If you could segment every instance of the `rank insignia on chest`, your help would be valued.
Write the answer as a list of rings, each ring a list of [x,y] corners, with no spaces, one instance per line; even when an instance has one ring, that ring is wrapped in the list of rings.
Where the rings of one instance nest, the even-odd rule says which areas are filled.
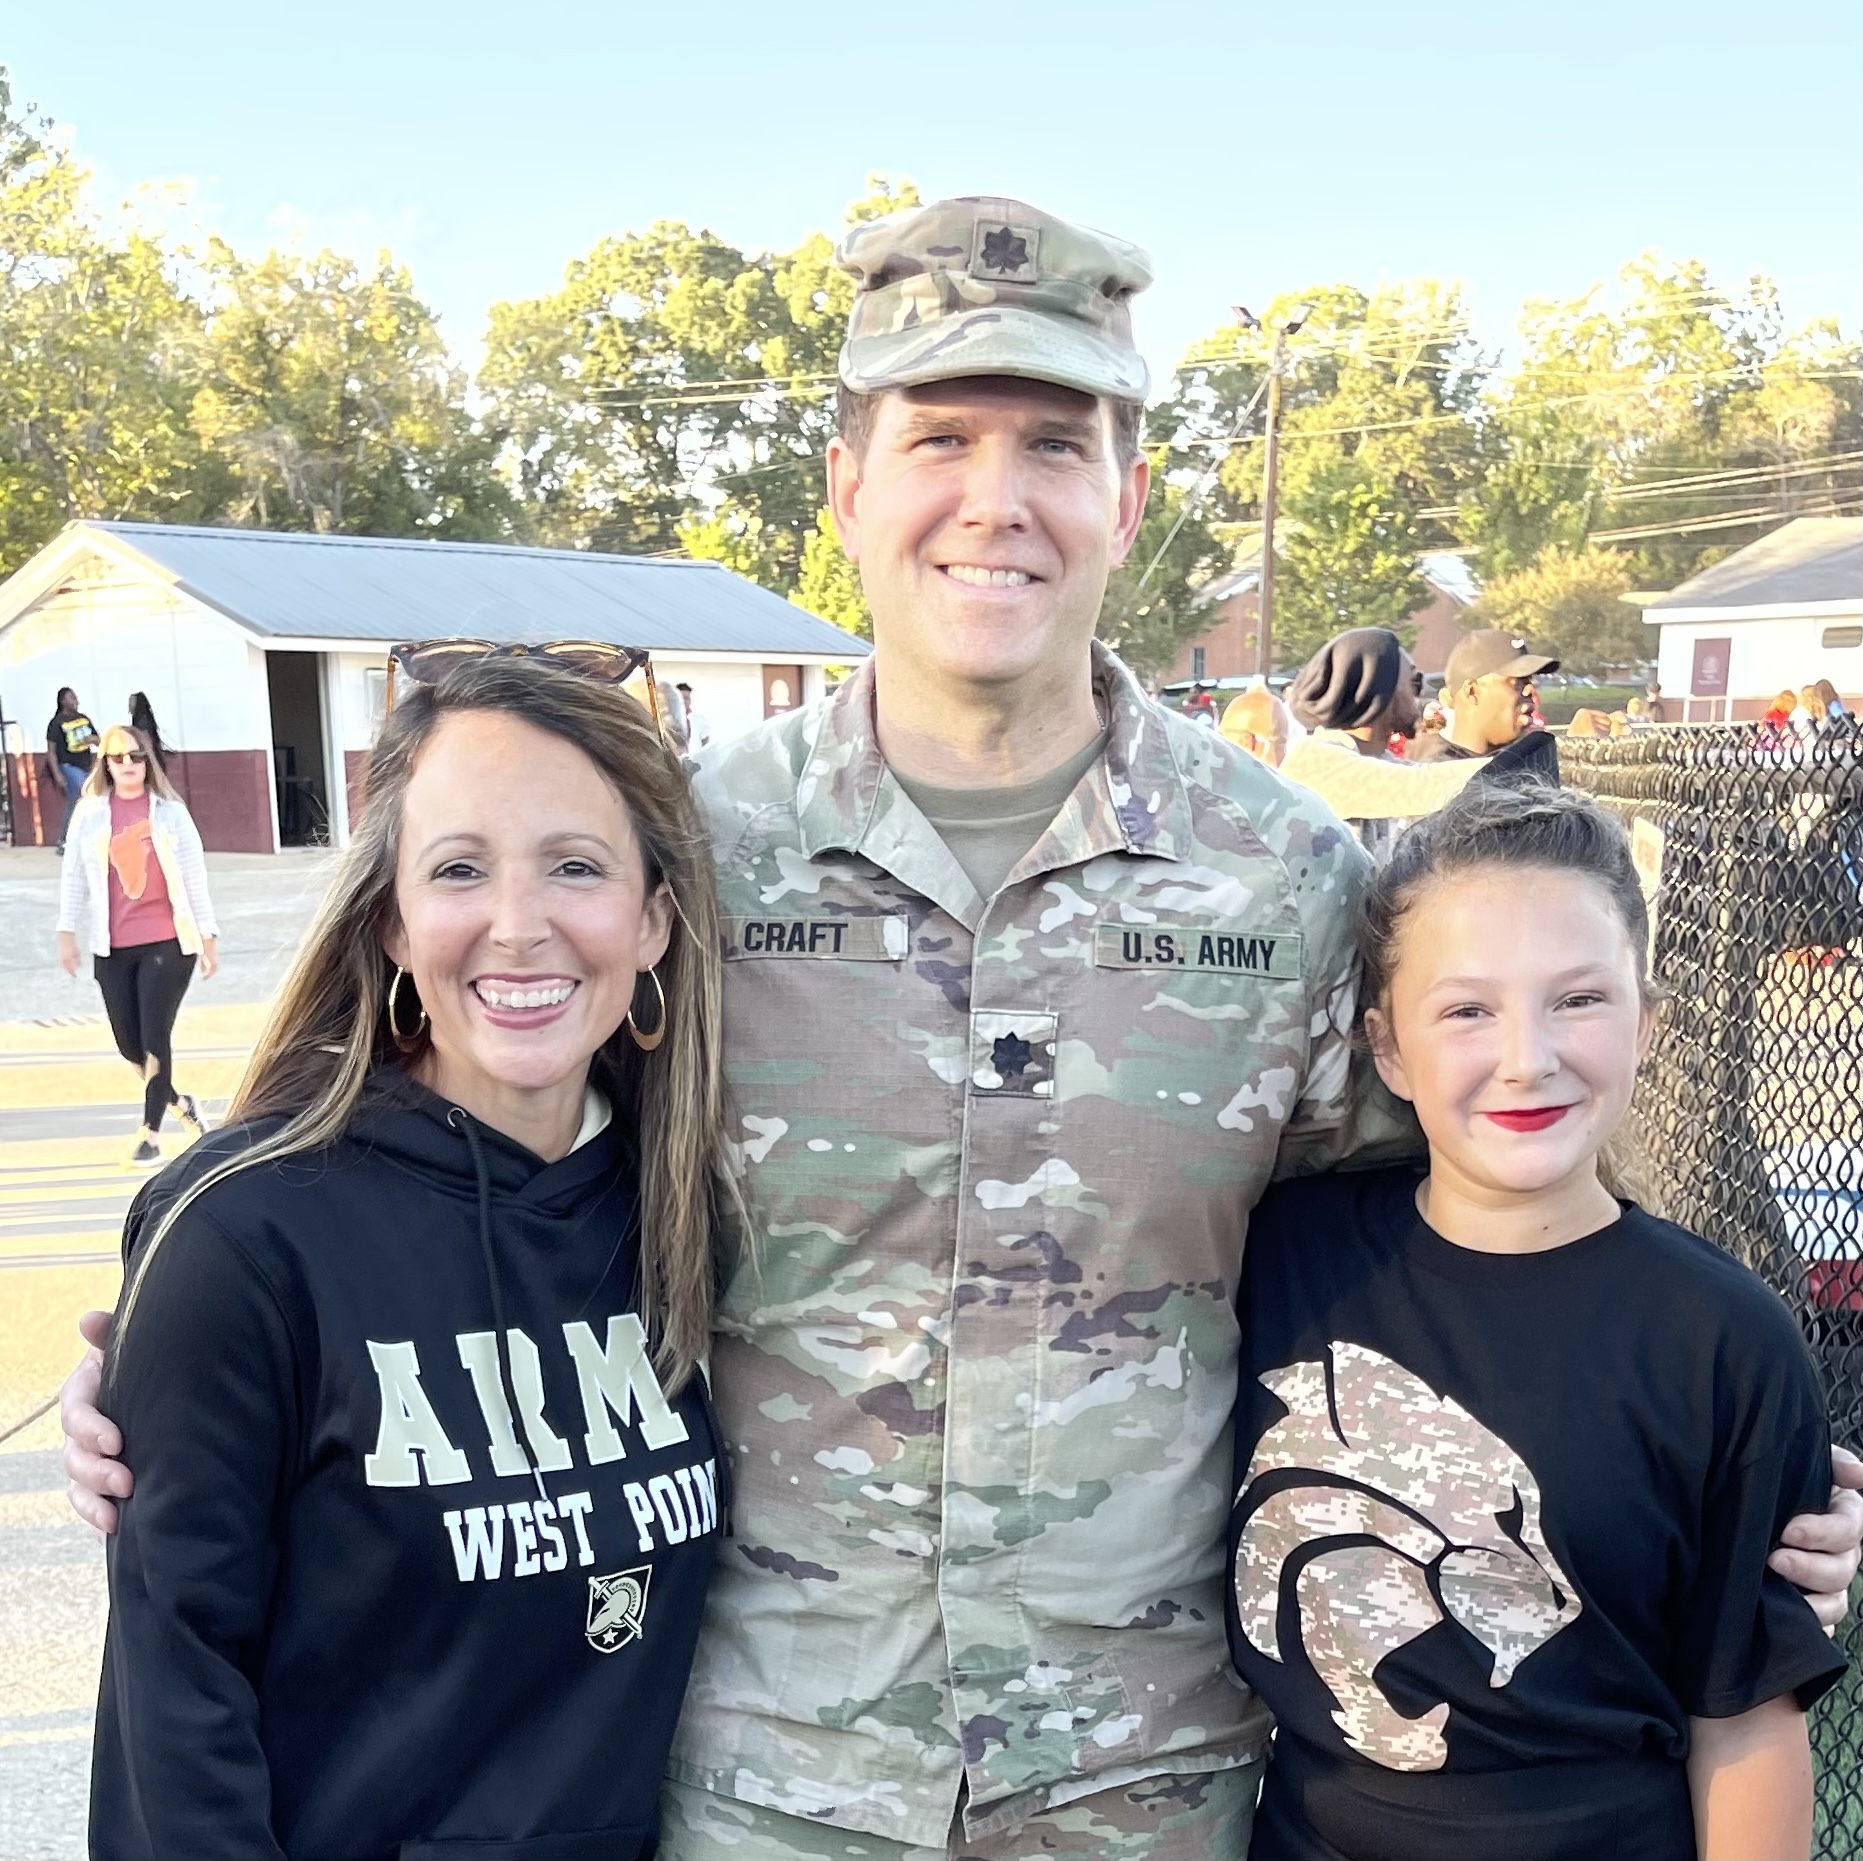
[[[1301,975],[1301,936],[1299,932],[1203,928],[1196,926],[1129,926],[1103,923],[1095,927],[1095,965],[1101,968],[1126,969],[1173,968],[1297,982]]]
[[[1058,1016],[1043,1012],[975,1011],[972,1016],[970,1088],[977,1094],[1046,1098],[1053,1097],[1055,1054],[1058,1037]]]
[[[585,1636],[591,1647],[602,1653],[612,1653],[640,1638],[643,1631],[647,1595],[652,1573],[652,1566],[641,1566],[627,1571],[590,1577]]]

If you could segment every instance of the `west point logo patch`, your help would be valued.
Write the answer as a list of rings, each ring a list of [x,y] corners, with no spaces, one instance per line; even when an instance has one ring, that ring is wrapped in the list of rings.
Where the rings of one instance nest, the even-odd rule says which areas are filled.
[[[1095,966],[1119,969],[1175,968],[1281,980],[1298,980],[1301,975],[1301,936],[1299,932],[1220,930],[1191,926],[1129,926],[1101,923],[1095,929]]]
[[[781,957],[897,962],[904,959],[909,949],[909,922],[903,914],[874,916],[836,916],[735,918],[725,921],[725,954],[727,959]]]
[[[627,1571],[590,1577],[585,1635],[590,1646],[600,1653],[614,1653],[642,1635],[648,1588],[652,1572],[651,1566],[641,1566]]]
[[[976,230],[974,253],[969,269],[971,277],[986,280],[1034,283],[1038,276],[1039,233],[1038,228],[980,221]]]

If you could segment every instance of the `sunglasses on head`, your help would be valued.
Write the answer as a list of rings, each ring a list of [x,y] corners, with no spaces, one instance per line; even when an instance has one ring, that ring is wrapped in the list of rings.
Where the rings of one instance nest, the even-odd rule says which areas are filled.
[[[580,677],[620,685],[644,669],[648,704],[657,732],[665,734],[649,650],[591,641],[559,641],[544,643],[501,643],[477,639],[439,639],[397,644],[390,650],[384,708],[393,711],[397,673],[415,684],[434,684],[457,666],[492,658],[536,658]]]

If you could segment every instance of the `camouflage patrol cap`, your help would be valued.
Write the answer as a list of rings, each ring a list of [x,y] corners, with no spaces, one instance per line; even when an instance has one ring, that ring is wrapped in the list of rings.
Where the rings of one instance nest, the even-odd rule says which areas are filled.
[[[910,209],[852,227],[837,249],[837,262],[857,280],[857,291],[839,361],[840,380],[855,392],[875,392],[967,376],[1005,375],[1052,382],[1103,397],[1142,403],[1148,388],[1148,369],[1133,344],[1128,300],[1152,281],[1151,259],[1141,248],[1012,199],[965,196]]]

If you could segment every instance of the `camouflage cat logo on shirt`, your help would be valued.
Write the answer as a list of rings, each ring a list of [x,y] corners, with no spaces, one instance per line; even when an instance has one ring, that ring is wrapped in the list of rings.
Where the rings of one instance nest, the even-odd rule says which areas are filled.
[[[1520,1663],[1578,1617],[1582,1603],[1544,1541],[1539,1484],[1520,1456],[1451,1398],[1440,1396],[1410,1371],[1368,1347],[1334,1341],[1327,1362],[1305,1361],[1261,1374],[1259,1379],[1290,1411],[1257,1442],[1238,1503],[1253,1506],[1238,1543],[1234,1573],[1241,1631],[1261,1654],[1281,1662],[1278,1622],[1284,1586],[1293,1583],[1306,1657],[1337,1703],[1332,1715],[1352,1749],[1389,1769],[1436,1770],[1446,1763],[1446,1702],[1413,1720],[1400,1714],[1375,1681],[1377,1663],[1442,1621],[1444,1609],[1494,1655],[1490,1686],[1505,1687]],[[1328,1485],[1275,1479],[1263,1498],[1260,1483],[1286,1471],[1327,1476]],[[1287,1567],[1300,1553],[1335,1542],[1307,1558],[1290,1578]],[[1428,1578],[1433,1569],[1443,1604],[1439,1607]]]

